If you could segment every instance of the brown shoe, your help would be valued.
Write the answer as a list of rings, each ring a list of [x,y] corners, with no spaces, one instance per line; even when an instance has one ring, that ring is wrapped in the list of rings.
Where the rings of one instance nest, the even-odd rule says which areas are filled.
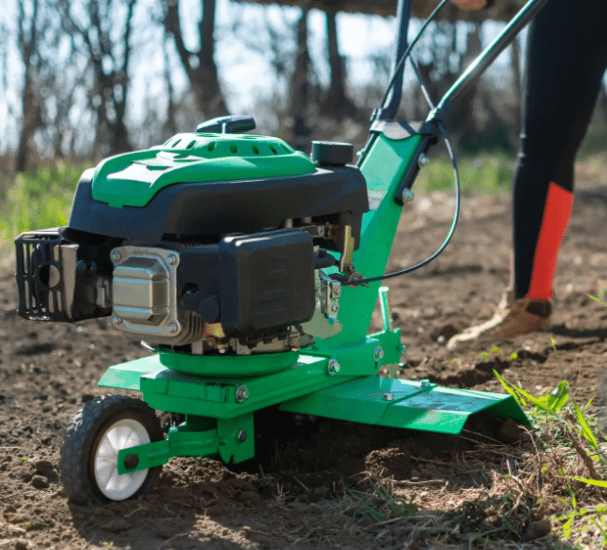
[[[454,335],[447,343],[447,349],[456,350],[467,344],[474,344],[483,341],[509,340],[518,336],[534,332],[550,325],[550,319],[552,311],[552,304],[550,300],[530,300],[526,298],[516,299],[514,290],[506,290],[492,318],[483,324],[471,327],[459,334]]]

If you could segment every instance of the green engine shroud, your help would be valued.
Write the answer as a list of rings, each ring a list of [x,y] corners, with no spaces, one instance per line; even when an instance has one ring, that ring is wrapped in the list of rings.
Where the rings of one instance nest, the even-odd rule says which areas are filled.
[[[317,169],[308,156],[295,150],[280,139],[262,136],[206,133],[185,133],[174,136],[163,145],[146,150],[115,156],[100,163],[95,170],[92,188],[93,198],[114,207],[132,206],[143,207],[163,188],[176,183],[195,183],[258,179],[311,174]]]

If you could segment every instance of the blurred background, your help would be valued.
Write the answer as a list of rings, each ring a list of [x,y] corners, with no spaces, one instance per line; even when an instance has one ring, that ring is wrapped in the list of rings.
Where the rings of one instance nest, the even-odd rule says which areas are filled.
[[[358,148],[365,144],[371,111],[378,107],[390,77],[396,30],[396,0],[284,0],[280,2],[265,0],[3,0],[0,15],[0,253],[19,231],[65,224],[74,188],[81,171],[110,155],[160,144],[177,132],[194,130],[199,122],[225,114],[254,115],[260,132],[278,136],[308,153],[311,139],[329,139],[352,142]],[[452,113],[447,127],[462,163],[464,180],[475,189],[489,191],[508,187],[516,153],[524,62],[524,33],[497,61]],[[416,47],[414,54],[431,97],[436,101],[469,62],[485,47],[523,3],[519,0],[500,0],[494,8],[469,13],[449,4]],[[603,88],[581,157],[596,167],[605,165],[605,157],[596,157],[606,144],[607,94]],[[422,120],[429,111],[410,69],[406,74],[400,118]],[[421,185],[436,190],[451,184],[451,167],[438,161],[425,175]],[[424,0],[414,0],[410,36],[414,36],[435,4]]]

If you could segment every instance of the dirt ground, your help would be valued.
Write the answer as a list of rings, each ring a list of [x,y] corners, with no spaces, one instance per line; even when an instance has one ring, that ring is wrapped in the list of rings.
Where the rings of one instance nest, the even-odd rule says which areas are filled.
[[[532,514],[510,539],[500,529],[497,489],[507,456],[525,452],[521,446],[495,454],[466,438],[371,429],[356,425],[318,420],[285,432],[274,467],[236,474],[214,460],[179,458],[164,467],[158,486],[151,494],[107,507],[80,507],[69,503],[58,480],[59,450],[70,419],[83,403],[104,392],[95,385],[107,366],[146,355],[146,350],[98,320],[75,325],[29,323],[16,315],[17,299],[13,271],[9,266],[0,271],[0,550],[102,548],[222,549],[449,548],[555,548],[555,541],[529,532],[527,523],[543,519]],[[589,183],[577,191],[572,220],[563,247],[555,287],[557,316],[551,329],[501,345],[496,349],[473,348],[453,353],[440,344],[453,332],[488,317],[508,281],[510,238],[509,196],[464,197],[461,221],[453,241],[442,256],[425,269],[389,282],[395,326],[400,327],[407,354],[401,377],[432,380],[445,385],[502,392],[492,370],[535,394],[557,385],[563,376],[549,338],[553,335],[562,366],[576,396],[584,402],[596,395],[598,370],[607,367],[607,310],[586,296],[603,292],[607,284],[607,191]],[[402,217],[389,270],[406,267],[435,251],[448,229],[454,200],[446,193],[416,198]],[[406,509],[417,510],[414,518],[401,517]],[[380,315],[374,315],[373,328],[379,328]],[[492,543],[492,531],[502,543]]]

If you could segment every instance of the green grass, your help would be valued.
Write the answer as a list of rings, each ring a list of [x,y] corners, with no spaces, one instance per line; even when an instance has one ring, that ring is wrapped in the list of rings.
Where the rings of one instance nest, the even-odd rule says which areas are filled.
[[[515,158],[501,153],[485,154],[474,157],[460,156],[457,160],[460,181],[462,192],[469,194],[492,194],[510,190],[515,163]],[[432,156],[428,165],[422,168],[413,189],[425,192],[448,190],[453,188],[454,176],[451,162],[447,157]]]
[[[19,174],[0,182],[0,255],[12,248],[12,241],[22,231],[61,226],[66,224],[68,219],[73,196],[78,180],[83,171],[90,164],[81,163],[75,164],[61,162],[39,166],[35,171]]]
[[[535,437],[537,475],[544,478],[551,490],[540,495],[534,494],[532,483],[526,484],[525,489],[535,502],[536,508],[544,505],[543,500],[552,500],[553,504],[550,516],[556,535],[561,539],[577,543],[592,530],[597,548],[607,546],[607,506],[603,501],[604,493],[593,492],[592,488],[604,491],[607,487],[607,470],[606,437],[598,428],[590,403],[579,405],[570,391],[553,338],[552,343],[564,380],[551,392],[538,397],[533,396],[521,388],[507,382],[495,371],[497,377],[506,391],[512,395],[522,407],[526,408]],[[551,468],[547,464],[551,460]]]

